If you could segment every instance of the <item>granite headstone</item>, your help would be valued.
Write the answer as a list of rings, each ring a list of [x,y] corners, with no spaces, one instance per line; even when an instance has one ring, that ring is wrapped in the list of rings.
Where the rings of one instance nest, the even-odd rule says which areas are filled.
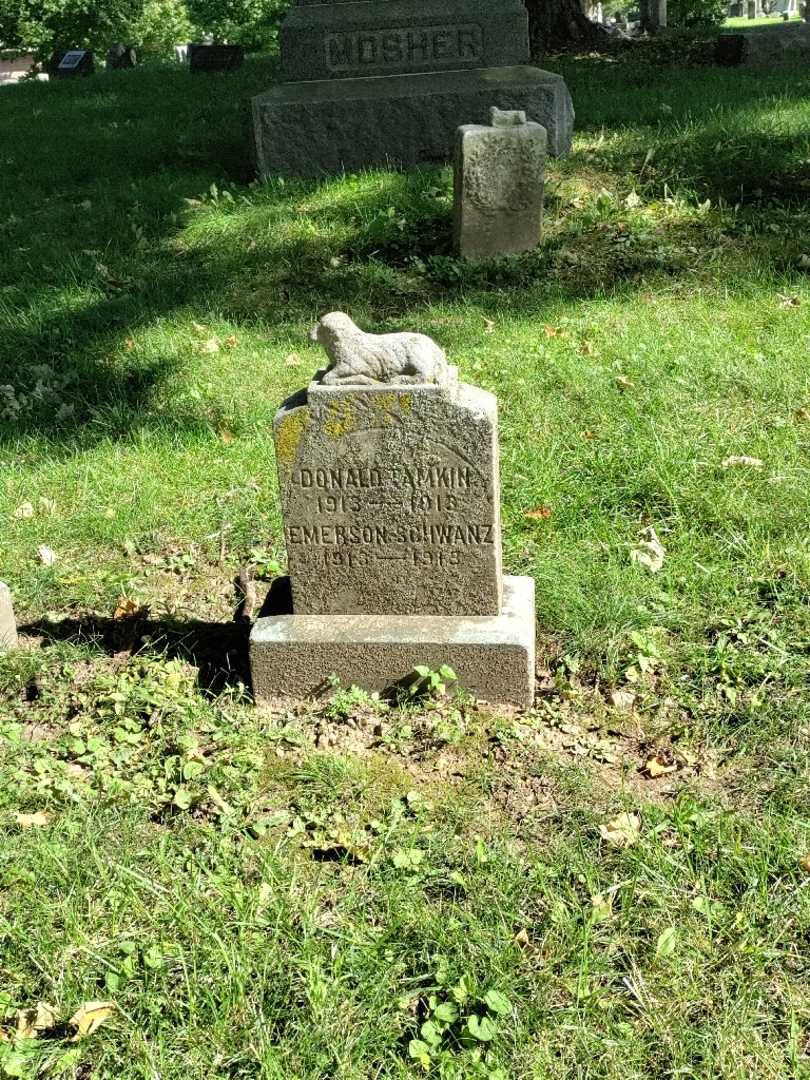
[[[244,63],[244,48],[239,45],[189,43],[188,48],[188,60],[190,71],[194,73],[208,73],[231,72],[237,70]]]
[[[496,6],[487,0],[356,0],[349,2],[299,0],[288,12],[280,32],[282,70],[287,81],[252,99],[256,167],[262,178],[277,174],[307,176],[378,165],[412,165],[449,160],[455,131],[463,123],[486,123],[493,103],[504,109],[521,109],[547,129],[549,154],[564,155],[570,148],[573,123],[572,101],[562,77],[529,65],[527,12],[521,0],[504,0]]]
[[[108,70],[122,70],[135,67],[137,63],[137,55],[134,46],[115,43],[109,48],[106,58],[106,65]]]
[[[72,49],[70,50],[59,50],[52,56],[48,66],[49,75],[51,79],[65,79],[92,75],[95,69],[93,52],[85,49]]]
[[[273,428],[292,597],[292,612],[259,618],[251,634],[251,668],[256,699],[313,694],[333,672],[344,682],[382,690],[406,678],[417,664],[453,666],[463,686],[484,699],[529,706],[533,693],[534,633],[533,580],[502,576],[496,398],[490,392],[462,383],[434,342],[420,334],[374,335],[361,331],[345,316],[335,312],[320,322],[335,333],[318,335],[333,363],[280,409]]]

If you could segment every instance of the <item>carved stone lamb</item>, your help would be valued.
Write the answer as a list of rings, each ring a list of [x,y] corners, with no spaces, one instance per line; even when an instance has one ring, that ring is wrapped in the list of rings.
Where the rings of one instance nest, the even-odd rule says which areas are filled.
[[[436,343],[426,335],[408,332],[377,335],[363,332],[346,313],[333,312],[323,316],[311,332],[310,337],[322,345],[330,360],[330,365],[323,377],[323,383],[327,385],[355,384],[370,385],[384,383],[403,384],[424,383],[446,385],[451,379],[451,372],[444,353]]]

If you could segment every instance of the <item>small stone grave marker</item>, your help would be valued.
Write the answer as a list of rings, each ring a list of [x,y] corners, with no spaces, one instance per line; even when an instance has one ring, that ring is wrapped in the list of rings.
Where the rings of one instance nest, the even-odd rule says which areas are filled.
[[[454,171],[454,237],[456,249],[462,257],[471,258],[513,254],[533,249],[539,243],[542,218],[547,132],[540,124],[528,122],[523,111],[502,111],[494,106],[490,111],[490,126],[462,125],[457,132]]]
[[[18,643],[17,630],[10,591],[6,583],[0,582],[0,652],[15,648]]]
[[[135,67],[137,63],[137,55],[134,46],[115,43],[110,48],[107,53],[106,60],[106,65],[109,70],[121,70]]]
[[[274,436],[292,596],[292,612],[259,619],[251,635],[251,665],[255,697],[309,696],[334,672],[344,683],[382,690],[406,678],[417,665],[453,667],[462,685],[481,698],[527,706],[533,698],[534,590],[532,578],[502,578],[496,398],[490,392],[462,383],[434,341],[420,334],[365,335],[344,313],[332,313],[321,320],[315,331],[333,363],[281,408],[274,422]]]
[[[188,47],[188,60],[191,73],[206,73],[231,72],[239,68],[244,63],[244,47],[239,45],[209,44],[190,43]]]

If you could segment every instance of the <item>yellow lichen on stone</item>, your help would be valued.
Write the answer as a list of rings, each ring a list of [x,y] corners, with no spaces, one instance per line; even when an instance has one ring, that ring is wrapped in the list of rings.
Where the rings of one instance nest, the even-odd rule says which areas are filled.
[[[333,438],[338,439],[359,430],[377,427],[384,427],[398,421],[402,412],[410,412],[412,403],[409,395],[392,392],[380,394],[362,395],[358,398],[352,395],[335,400],[328,404],[323,427],[326,433]]]
[[[326,419],[324,423],[324,429],[328,435],[334,438],[341,438],[350,433],[358,427],[358,416],[353,406],[353,401],[349,396],[329,403]]]
[[[305,406],[294,410],[282,418],[275,428],[274,437],[276,456],[279,467],[285,470],[290,469],[296,459],[302,437],[309,421],[309,411]]]

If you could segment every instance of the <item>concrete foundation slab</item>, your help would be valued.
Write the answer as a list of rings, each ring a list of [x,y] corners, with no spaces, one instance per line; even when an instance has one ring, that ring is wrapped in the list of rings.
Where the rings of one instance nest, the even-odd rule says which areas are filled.
[[[364,78],[329,79],[281,84],[251,99],[257,171],[263,179],[276,175],[306,177],[378,166],[410,166],[447,162],[452,155],[456,129],[463,124],[488,124],[491,106],[504,110],[520,110],[548,131],[548,154],[559,157],[570,151],[574,114],[570,95],[562,76],[527,65]]]
[[[503,609],[498,616],[278,615],[258,619],[250,636],[250,660],[254,695],[257,701],[282,697],[305,698],[321,690],[333,672],[344,685],[356,684],[370,691],[383,691],[410,677],[418,664],[437,669],[444,663],[455,669],[460,685],[475,696],[488,701],[530,708],[534,697],[535,633],[534,582],[530,577],[505,576],[503,580]]]

